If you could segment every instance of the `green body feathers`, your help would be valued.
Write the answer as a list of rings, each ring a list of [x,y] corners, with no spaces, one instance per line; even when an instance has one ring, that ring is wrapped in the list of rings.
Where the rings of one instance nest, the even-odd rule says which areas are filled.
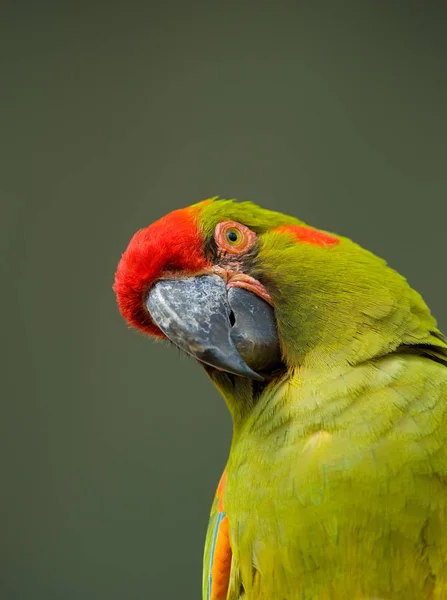
[[[239,221],[259,234],[251,274],[265,286],[273,300],[285,369],[262,387],[250,380],[207,369],[226,401],[233,418],[234,434],[228,463],[224,502],[232,554],[227,600],[369,599],[400,600],[447,599],[447,346],[422,298],[387,263],[345,238],[334,236],[335,244],[320,244],[297,237],[294,227],[304,227],[303,222],[244,203],[221,201],[206,205],[199,219],[200,228],[210,237],[217,222],[227,220]],[[214,522],[211,518],[205,554],[205,583]],[[204,599],[210,593],[204,584]]]
[[[314,229],[295,218],[257,207],[253,203],[211,199],[172,213],[134,235],[118,266],[114,287],[122,314],[129,323],[153,336],[169,339],[200,361],[226,401],[233,420],[233,438],[227,467],[212,508],[204,559],[203,599],[213,600],[447,600],[447,345],[422,297],[384,261],[343,237]]]

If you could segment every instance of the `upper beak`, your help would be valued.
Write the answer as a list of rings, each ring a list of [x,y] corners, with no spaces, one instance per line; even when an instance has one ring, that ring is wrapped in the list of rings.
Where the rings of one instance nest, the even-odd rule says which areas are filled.
[[[166,279],[157,281],[147,294],[146,305],[152,319],[168,338],[180,348],[199,360],[220,370],[261,381],[264,379],[257,371],[267,370],[280,362],[280,352],[273,309],[263,300],[251,292],[238,288],[231,288],[227,293],[226,284],[217,274],[180,279]]]

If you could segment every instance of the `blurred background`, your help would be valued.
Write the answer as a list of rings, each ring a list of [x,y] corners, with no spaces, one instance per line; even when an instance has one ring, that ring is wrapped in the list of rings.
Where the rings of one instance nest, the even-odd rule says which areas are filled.
[[[167,212],[213,195],[253,200],[264,206],[293,214],[311,224],[346,235],[385,258],[421,292],[446,332],[445,222],[447,211],[447,5],[442,2],[189,2],[184,0],[140,3],[4,1],[0,9],[0,173],[3,352],[2,361],[0,595],[1,600],[200,599],[202,550],[210,504],[228,453],[232,427],[224,403],[198,366],[168,345],[156,344],[128,328],[119,315],[111,287],[116,265],[132,234]]]

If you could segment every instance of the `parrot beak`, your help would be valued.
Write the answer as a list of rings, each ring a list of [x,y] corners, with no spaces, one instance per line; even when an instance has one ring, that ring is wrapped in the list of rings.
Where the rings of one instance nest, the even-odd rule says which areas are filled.
[[[206,364],[226,372],[260,381],[264,379],[257,371],[264,371],[277,366],[281,359],[274,312],[266,302],[251,292],[238,288],[231,288],[227,291],[225,282],[217,274],[179,279],[162,279],[155,283],[149,291],[146,300],[146,307],[153,321],[167,337],[171,341],[181,349]]]

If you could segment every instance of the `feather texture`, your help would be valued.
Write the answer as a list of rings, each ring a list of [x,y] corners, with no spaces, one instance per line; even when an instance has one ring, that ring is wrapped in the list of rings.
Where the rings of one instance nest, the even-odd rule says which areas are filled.
[[[386,262],[344,237],[312,228],[296,218],[258,207],[250,202],[212,199],[173,213],[135,235],[118,266],[115,287],[121,311],[129,323],[154,336],[161,336],[144,307],[143,296],[157,278],[219,273],[227,282],[233,271],[253,283],[252,290],[262,290],[274,310],[283,363],[260,383],[206,366],[206,372],[224,397],[233,419],[234,433],[228,462],[212,506],[204,554],[203,600],[447,600],[447,344],[422,297]],[[233,227],[239,223],[251,231],[247,253],[225,253],[215,232],[225,230],[223,223]]]

